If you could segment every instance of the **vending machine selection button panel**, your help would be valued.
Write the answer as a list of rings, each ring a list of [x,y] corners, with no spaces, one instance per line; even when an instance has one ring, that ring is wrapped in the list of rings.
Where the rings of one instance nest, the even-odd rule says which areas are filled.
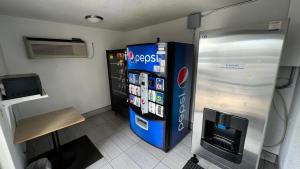
[[[141,108],[142,114],[144,114],[148,113],[148,74],[146,73],[140,73],[140,77],[141,93]]]

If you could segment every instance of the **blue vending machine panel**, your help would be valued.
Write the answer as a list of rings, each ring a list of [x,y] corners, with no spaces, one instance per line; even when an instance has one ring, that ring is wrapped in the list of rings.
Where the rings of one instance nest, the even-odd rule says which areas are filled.
[[[189,45],[180,43],[174,43],[170,45],[175,48],[173,65],[172,98],[172,106],[171,127],[171,131],[170,148],[174,147],[181,139],[183,139],[190,130],[189,128],[190,114],[190,108],[191,94],[192,82],[193,60],[194,56],[193,49],[193,45]]]
[[[152,43],[154,44],[145,44],[128,46],[127,50],[128,60],[127,60],[129,84],[130,104],[130,126],[134,133],[147,142],[161,149],[165,149],[165,133],[166,123],[164,119],[164,91],[165,73],[166,47],[166,43],[158,44]],[[140,78],[134,78],[138,76]]]
[[[130,108],[130,126],[131,128],[137,135],[150,144],[161,149],[164,149],[165,131],[165,121],[158,120],[154,120],[146,119],[138,115]]]

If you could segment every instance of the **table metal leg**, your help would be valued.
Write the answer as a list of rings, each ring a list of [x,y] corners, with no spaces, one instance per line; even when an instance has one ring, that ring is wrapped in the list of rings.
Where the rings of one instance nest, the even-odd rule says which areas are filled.
[[[55,164],[52,165],[57,166],[58,169],[66,168],[72,164],[74,162],[75,158],[75,153],[73,152],[64,152],[64,150],[61,150],[61,146],[59,138],[58,131],[56,131],[51,133],[54,149],[54,150],[56,154],[56,158],[53,160]]]
[[[61,144],[60,146],[59,136],[57,131],[53,132],[51,134],[54,148],[57,153],[59,153],[60,149]]]

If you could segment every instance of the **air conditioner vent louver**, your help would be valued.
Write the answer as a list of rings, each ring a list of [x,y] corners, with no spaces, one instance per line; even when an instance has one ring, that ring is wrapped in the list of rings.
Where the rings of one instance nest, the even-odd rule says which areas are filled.
[[[87,47],[85,42],[80,39],[62,40],[64,39],[52,39],[38,38],[24,37],[24,40],[28,56],[28,58],[34,59],[37,58],[87,58],[88,56]]]

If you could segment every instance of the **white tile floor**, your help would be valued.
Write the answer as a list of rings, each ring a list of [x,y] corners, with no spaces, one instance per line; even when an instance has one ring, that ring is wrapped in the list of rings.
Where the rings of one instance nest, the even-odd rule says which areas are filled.
[[[148,144],[135,135],[130,129],[128,120],[118,116],[115,116],[114,112],[110,111],[88,118],[85,122],[65,129],[59,132],[61,143],[63,144],[81,136],[87,135],[100,151],[104,157],[87,168],[90,169],[153,169],[181,169],[193,154],[190,152],[191,146],[191,133],[186,136],[177,146],[167,153]],[[27,145],[27,155],[30,157],[34,156],[52,149],[52,144],[50,136],[49,135],[30,141]],[[200,163],[206,169],[218,169],[218,167],[200,158]]]

